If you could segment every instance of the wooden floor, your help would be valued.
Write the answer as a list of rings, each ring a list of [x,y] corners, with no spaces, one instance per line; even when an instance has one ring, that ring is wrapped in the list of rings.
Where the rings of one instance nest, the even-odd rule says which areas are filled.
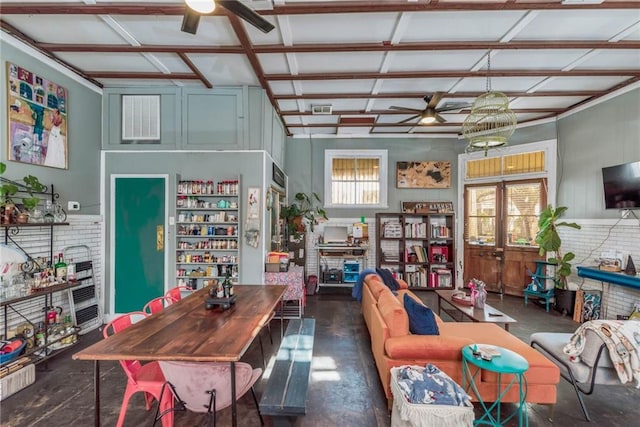
[[[311,383],[309,387],[306,416],[298,420],[298,426],[336,426],[357,427],[390,426],[390,418],[386,408],[386,402],[373,361],[367,331],[361,316],[359,304],[343,291],[330,292],[323,287],[320,294],[308,298],[308,306],[304,315],[316,318],[316,331]],[[41,426],[89,427],[93,425],[93,362],[71,361],[71,355],[79,346],[50,360],[47,371],[40,365],[36,375],[36,383],[0,403],[0,422],[3,427]],[[558,402],[554,411],[554,423],[547,421],[547,407],[540,405],[529,405],[529,426],[636,426],[640,417],[640,391],[632,387],[597,387],[594,395],[584,397],[593,419],[590,424],[584,420],[573,389],[563,380],[558,388]],[[489,294],[488,303],[519,321],[510,328],[511,333],[528,342],[528,336],[537,331],[571,332],[578,324],[556,312],[546,313],[543,308],[531,303],[525,309],[522,299]],[[118,415],[126,379],[118,363],[102,363],[101,368],[102,426],[114,426]],[[151,426],[153,412],[146,412],[141,394],[133,397],[127,411],[126,426]],[[247,394],[241,400],[239,406],[239,426],[259,426],[260,422],[251,395]],[[265,331],[260,335],[267,357],[272,357],[279,344],[279,321],[272,321],[273,346],[269,341],[269,334]],[[202,425],[199,414],[176,414],[176,427]],[[246,361],[257,367],[263,364],[257,340],[247,353]],[[226,409],[218,413],[218,426],[230,426],[230,410]],[[87,345],[101,338],[100,332],[94,331],[82,337],[80,345]],[[429,306],[436,307],[435,294],[423,291],[420,295]],[[266,382],[265,377],[255,385],[258,398]]]

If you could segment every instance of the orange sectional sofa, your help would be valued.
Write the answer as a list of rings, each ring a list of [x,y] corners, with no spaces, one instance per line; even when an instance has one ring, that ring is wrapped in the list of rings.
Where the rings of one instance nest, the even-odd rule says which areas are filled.
[[[529,362],[529,368],[525,375],[527,386],[526,402],[554,405],[556,401],[556,387],[560,379],[558,367],[535,349],[495,324],[463,322],[444,322],[434,313],[440,331],[440,335],[414,335],[409,332],[409,319],[403,305],[403,297],[406,292],[418,302],[422,302],[418,297],[406,288],[406,283],[400,280],[401,289],[396,297],[375,273],[365,277],[362,292],[362,313],[370,334],[372,350],[379,375],[390,407],[392,402],[392,395],[390,389],[390,368],[404,365],[424,365],[431,362],[455,380],[458,384],[462,384],[462,361],[461,350],[466,345],[476,343],[491,344],[509,349],[523,356]],[[476,384],[484,401],[495,401],[497,396],[497,374],[484,370],[476,378]],[[502,399],[503,402],[518,402],[518,387],[512,387]],[[502,379],[503,387],[511,381],[511,375],[504,375]]]

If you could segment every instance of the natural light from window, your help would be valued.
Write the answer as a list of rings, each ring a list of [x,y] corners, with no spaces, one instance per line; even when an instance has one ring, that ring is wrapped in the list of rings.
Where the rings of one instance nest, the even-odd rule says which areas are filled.
[[[381,207],[386,206],[387,194],[387,150],[362,150],[358,151],[348,150],[325,150],[325,195],[326,205],[332,207]]]

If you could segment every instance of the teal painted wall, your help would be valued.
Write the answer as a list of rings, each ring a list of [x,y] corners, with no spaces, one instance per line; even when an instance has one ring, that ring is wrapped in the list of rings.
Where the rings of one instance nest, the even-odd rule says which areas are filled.
[[[98,214],[100,210],[100,163],[102,100],[101,94],[90,89],[4,41],[0,39],[0,50],[2,54],[2,65],[0,69],[0,100],[0,134],[3,138],[2,150],[0,148],[0,159],[7,164],[6,178],[20,180],[26,175],[31,174],[38,177],[41,182],[48,185],[53,184],[60,197],[59,201],[66,210],[68,200],[79,201],[82,209],[73,213],[86,214]],[[7,119],[7,90],[6,83],[7,61],[12,62],[61,85],[68,89],[68,166],[68,170],[32,165],[16,162],[7,162],[7,142],[8,138]]]

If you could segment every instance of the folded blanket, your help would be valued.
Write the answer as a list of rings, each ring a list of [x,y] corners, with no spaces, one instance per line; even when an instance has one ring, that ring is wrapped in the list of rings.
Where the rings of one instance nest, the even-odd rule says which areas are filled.
[[[579,356],[583,351],[585,347],[586,341],[585,335],[587,330],[592,330],[601,338],[606,345],[611,359],[621,382],[624,384],[630,382],[635,379],[636,383],[636,388],[640,388],[640,321],[635,321],[629,320],[625,321],[609,320],[593,320],[584,323],[575,331],[569,342],[563,349],[564,353],[570,356]]]
[[[406,366],[401,369],[398,374],[398,384],[405,397],[409,403],[415,403],[460,406],[470,406],[470,398],[460,386],[451,379],[448,375],[432,364],[427,364],[424,370],[419,370],[414,367]]]
[[[395,291],[399,290],[400,286],[394,277],[391,271],[387,269],[376,268],[376,272],[382,279],[384,283],[390,290]]]
[[[357,280],[352,289],[352,297],[358,301],[362,301],[362,288],[364,283],[364,279],[367,275],[372,274],[377,274],[375,270],[371,269],[363,269],[360,273]]]

